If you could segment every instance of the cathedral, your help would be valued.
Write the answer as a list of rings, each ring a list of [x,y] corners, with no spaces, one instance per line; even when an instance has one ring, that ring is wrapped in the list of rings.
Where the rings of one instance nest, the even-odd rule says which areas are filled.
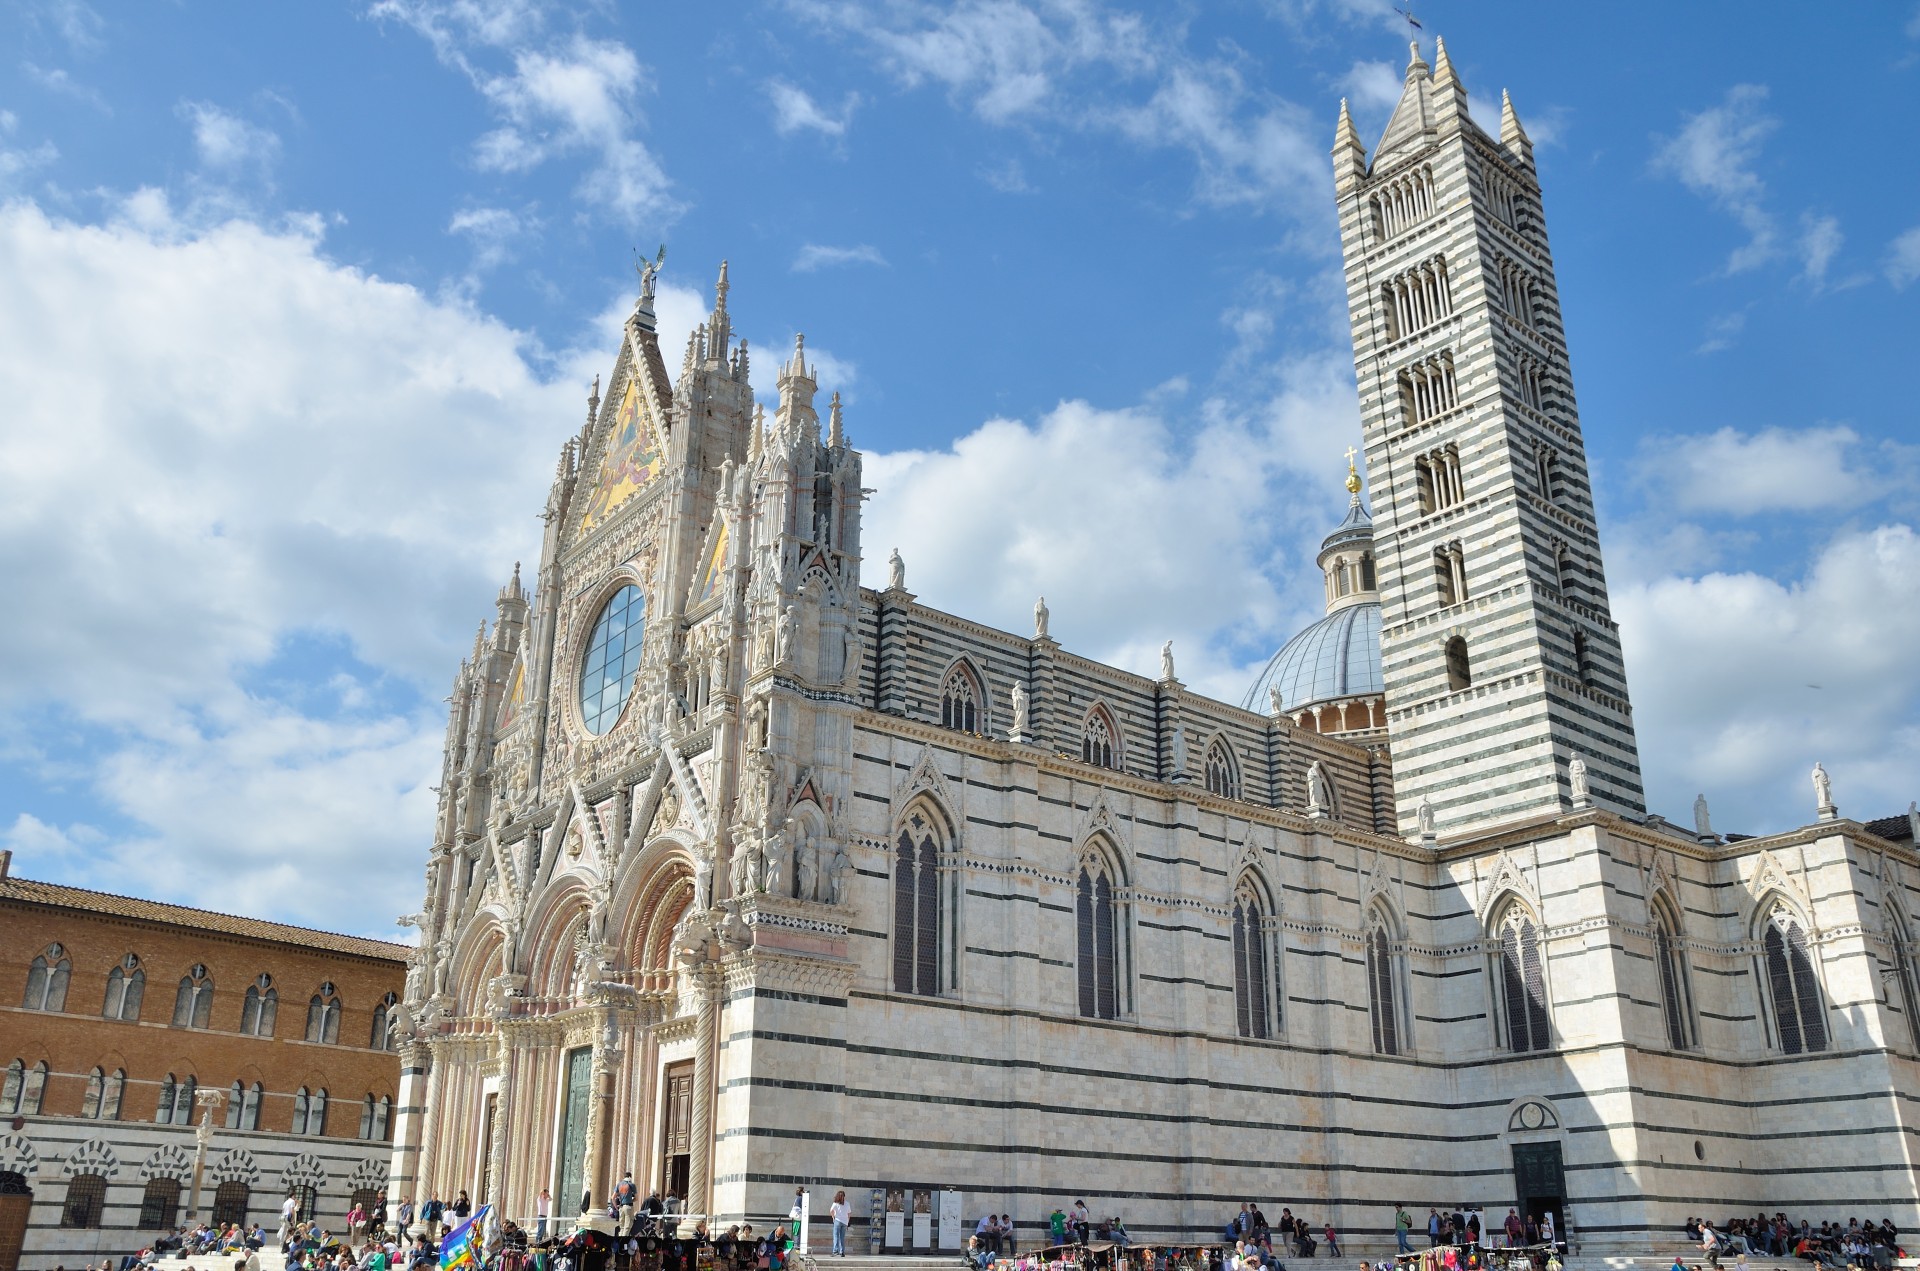
[[[1246,1199],[1332,1224],[1363,1252],[1391,1248],[1395,1204],[1529,1211],[1588,1253],[1638,1249],[1695,1213],[1867,1214],[1915,1227],[1920,1027],[1913,947],[1920,892],[1914,816],[1849,820],[1815,756],[1806,824],[1759,836],[1716,833],[1703,801],[1686,827],[1648,813],[1531,144],[1510,101],[1483,127],[1442,44],[1429,65],[1416,45],[1392,120],[1370,152],[1341,104],[1332,154],[1361,416],[1346,510],[1319,553],[1328,614],[1284,646],[1238,705],[1188,691],[1167,649],[1153,678],[1080,657],[1051,638],[1044,603],[1027,631],[1003,631],[918,603],[903,564],[862,550],[862,457],[799,340],[779,368],[777,402],[756,402],[721,268],[713,306],[672,373],[657,337],[651,271],[582,428],[561,445],[533,587],[514,574],[454,683],[437,820],[403,1010],[392,1185],[396,1198],[469,1193],[522,1217],[549,1188],[559,1213],[600,1205],[625,1173],[721,1223],[783,1216],[796,1186],[849,1192],[860,1248],[927,1247],[886,1212],[929,1192],[942,1214],[1009,1213],[1028,1248],[1057,1204],[1124,1216],[1136,1242],[1209,1241]]]

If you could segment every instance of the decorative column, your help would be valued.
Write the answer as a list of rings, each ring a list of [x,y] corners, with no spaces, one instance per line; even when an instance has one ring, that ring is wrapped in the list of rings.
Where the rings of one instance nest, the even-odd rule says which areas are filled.
[[[876,640],[875,661],[877,709],[888,714],[903,715],[907,713],[906,689],[909,679],[907,635],[915,595],[899,585],[879,592],[879,611],[876,617]]]
[[[202,1109],[201,1119],[195,1130],[196,1145],[190,1197],[186,1213],[190,1223],[198,1220],[206,1155],[211,1142],[213,1129],[211,1119],[214,1109],[225,1101],[227,1092],[215,1089],[204,1089],[196,1091],[195,1100]]]
[[[431,1052],[425,1045],[409,1041],[400,1048],[401,1075],[394,1118],[394,1148],[389,1167],[389,1195],[396,1206],[403,1199],[418,1203],[424,1117]]]
[[[706,963],[688,969],[699,997],[693,1080],[694,1090],[690,1147],[688,1213],[708,1213],[712,1202],[712,1131],[719,1003],[723,985],[722,975],[717,965]]]
[[[604,1208],[610,1189],[605,1184],[606,1160],[606,1142],[611,1112],[610,1061],[606,1035],[609,1029],[597,1028],[591,1051],[589,1083],[591,1093],[586,1130],[586,1150],[582,1172],[585,1188],[597,1201],[598,1207]]]
[[[496,1050],[499,1066],[499,1081],[496,1093],[490,1137],[490,1154],[485,1166],[484,1196],[486,1201],[494,1204],[497,1212],[505,1216],[508,1212],[506,1204],[509,1111],[514,1081],[515,1049],[504,1030],[504,1021],[496,1017]]]

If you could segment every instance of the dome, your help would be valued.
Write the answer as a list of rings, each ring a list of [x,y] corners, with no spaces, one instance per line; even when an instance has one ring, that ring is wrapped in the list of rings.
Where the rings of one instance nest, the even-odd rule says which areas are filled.
[[[1270,661],[1243,701],[1243,708],[1265,712],[1270,708],[1270,688],[1279,688],[1282,709],[1289,711],[1323,701],[1384,693],[1380,646],[1381,608],[1377,599],[1342,606],[1291,638]]]

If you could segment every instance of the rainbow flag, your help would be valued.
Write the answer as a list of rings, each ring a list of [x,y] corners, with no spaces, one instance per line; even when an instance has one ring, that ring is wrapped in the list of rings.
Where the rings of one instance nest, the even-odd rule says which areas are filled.
[[[477,1271],[481,1264],[479,1243],[484,1221],[491,1209],[491,1205],[482,1205],[469,1220],[453,1230],[441,1243],[440,1264],[442,1271]]]

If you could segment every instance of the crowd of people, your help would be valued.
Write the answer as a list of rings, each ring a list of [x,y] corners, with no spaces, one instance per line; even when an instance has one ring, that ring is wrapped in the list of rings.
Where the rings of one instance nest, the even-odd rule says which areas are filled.
[[[1718,1224],[1703,1218],[1689,1217],[1682,1228],[1689,1239],[1698,1242],[1707,1263],[1718,1269],[1723,1258],[1733,1256],[1743,1268],[1747,1256],[1796,1257],[1826,1268],[1886,1268],[1905,1255],[1899,1244],[1898,1231],[1890,1218],[1863,1223],[1852,1217],[1844,1226],[1834,1221],[1823,1221],[1816,1227],[1805,1218],[1796,1225],[1781,1211],[1770,1218],[1762,1212],[1751,1218],[1730,1218]],[[1683,1262],[1676,1258],[1676,1265],[1685,1270]]]

